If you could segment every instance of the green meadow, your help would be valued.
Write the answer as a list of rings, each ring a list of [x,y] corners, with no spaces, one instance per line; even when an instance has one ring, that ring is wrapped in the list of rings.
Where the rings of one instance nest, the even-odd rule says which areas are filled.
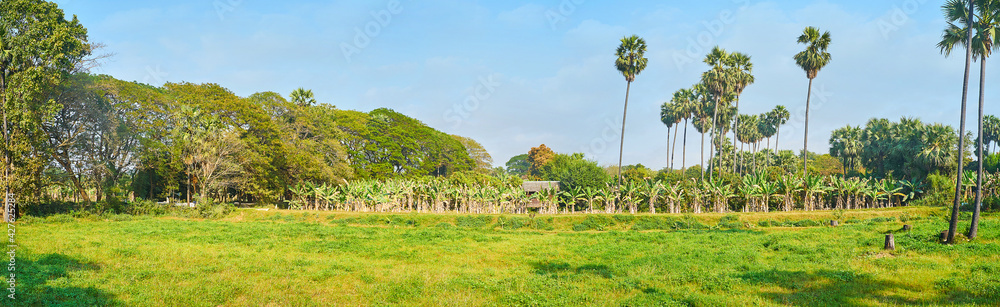
[[[123,215],[26,217],[17,224],[17,305],[30,306],[540,306],[666,306],[773,305],[846,306],[899,305],[996,305],[1000,298],[1000,217],[986,215],[978,240],[951,245],[938,244],[938,233],[948,225],[942,208],[908,207],[882,210],[710,215],[634,215],[478,216],[461,215],[375,214],[243,209],[217,220]],[[896,251],[883,251],[883,241],[887,232],[895,235]],[[841,222],[839,227],[828,226],[833,218]],[[911,231],[902,231],[903,224],[913,225]]]

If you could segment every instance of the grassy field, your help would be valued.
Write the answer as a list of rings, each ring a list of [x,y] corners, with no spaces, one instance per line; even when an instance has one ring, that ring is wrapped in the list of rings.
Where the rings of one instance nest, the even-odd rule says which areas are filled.
[[[220,305],[325,306],[393,305],[414,306],[616,306],[819,305],[842,306],[895,305],[997,305],[1000,300],[1000,217],[987,214],[978,240],[950,246],[936,243],[937,234],[947,226],[942,208],[904,208],[872,211],[776,213],[771,214],[619,216],[495,216],[331,213],[323,212],[240,210],[221,220],[119,216],[78,218],[64,215],[23,219],[17,226],[17,305],[130,305],[216,306]],[[897,251],[881,251],[885,233],[895,233]],[[825,226],[831,218],[841,220],[841,227]],[[914,225],[911,232],[900,231],[903,223]]]

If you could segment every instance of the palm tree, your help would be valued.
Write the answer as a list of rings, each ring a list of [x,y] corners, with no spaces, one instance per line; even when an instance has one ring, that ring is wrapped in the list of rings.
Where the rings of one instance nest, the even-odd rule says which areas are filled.
[[[701,135],[701,154],[700,167],[702,168],[701,172],[701,180],[704,180],[704,173],[707,169],[704,164],[704,140],[705,134],[710,128],[709,120],[712,118],[709,115],[711,108],[712,101],[710,92],[708,90],[706,85],[702,84],[696,84],[693,89],[695,99],[693,101],[692,116],[695,120],[692,123],[695,128]]]
[[[857,164],[856,159],[860,154],[862,149],[861,136],[862,131],[860,127],[853,127],[849,125],[833,131],[829,140],[830,146],[830,155],[833,157],[838,157],[842,159],[843,170],[845,180],[847,173],[847,168],[850,164],[852,168]]]
[[[712,108],[713,112],[712,123],[718,123],[718,112],[722,98],[734,91],[736,82],[732,67],[734,66],[732,56],[725,50],[717,46],[715,46],[703,61],[712,68],[702,74],[701,79],[702,83],[706,85],[714,100]],[[713,150],[718,134],[716,129],[712,129],[711,132],[712,141],[710,143],[710,156],[709,160],[711,163]],[[710,172],[710,179],[713,177]]]
[[[752,74],[753,64],[749,61],[751,60],[750,56],[739,52],[731,54],[733,72],[734,89],[736,96],[735,102],[736,114],[739,114],[739,97],[747,86],[754,83],[755,79]],[[734,156],[735,157],[736,138],[735,135],[736,131],[734,130],[733,148]],[[737,122],[735,126],[738,126],[739,116],[735,118]],[[737,165],[734,162],[734,173]]]
[[[956,43],[964,39],[963,47],[966,47],[966,60],[961,103],[961,112],[958,147],[959,154],[957,158],[958,162],[958,174],[963,174],[964,140],[966,110],[969,78],[973,53],[975,48],[970,48],[973,44],[973,19],[970,15],[974,10],[975,1],[968,1],[967,11],[964,5],[965,0],[949,0],[942,8],[948,24],[941,41],[938,45],[943,53],[948,56]],[[946,243],[954,243],[954,238],[956,233],[961,199],[961,175],[956,180],[956,190]],[[955,22],[965,23],[965,28],[958,27]],[[964,38],[961,33],[964,29]]]
[[[300,106],[310,106],[316,103],[312,90],[306,90],[300,87],[294,90],[290,95],[291,100],[295,103]]]
[[[778,142],[780,139],[780,126],[786,124],[790,117],[790,113],[783,105],[777,105],[770,113],[774,114],[776,135],[775,142],[775,153],[779,152],[778,151]]]
[[[667,136],[666,142],[667,160],[666,164],[668,168],[672,169],[671,160],[671,154],[670,131],[673,126],[682,120],[677,112],[677,106],[672,102],[664,102],[661,106],[661,122],[668,127]],[[675,134],[675,144],[676,142],[676,130],[679,130],[674,128]],[[677,93],[674,94],[677,96]]]
[[[676,112],[679,118],[683,118],[684,122],[684,129],[682,147],[682,173],[686,168],[686,143],[687,129],[689,121],[692,118],[694,109],[694,104],[697,98],[693,89],[682,89],[677,92],[672,100],[676,107]],[[673,159],[671,159],[671,168],[673,164]],[[676,136],[674,141],[676,142]]]
[[[631,84],[639,73],[647,67],[647,59],[643,56],[647,48],[645,40],[635,35],[622,38],[620,46],[617,48],[615,65],[617,69],[625,78],[627,82],[626,94],[624,107],[618,168],[618,188],[620,191],[621,185],[621,169],[627,108],[629,93]]]
[[[808,137],[808,129],[809,107],[811,95],[811,87],[813,80],[817,75],[819,71],[829,63],[831,59],[831,55],[826,51],[831,41],[829,32],[825,32],[821,34],[819,29],[814,27],[808,27],[804,29],[803,34],[798,37],[797,42],[803,44],[807,44],[807,49],[793,56],[797,65],[805,71],[809,82],[809,89],[807,95],[805,118],[804,140],[803,149],[803,177],[807,177],[808,151],[807,145]]]

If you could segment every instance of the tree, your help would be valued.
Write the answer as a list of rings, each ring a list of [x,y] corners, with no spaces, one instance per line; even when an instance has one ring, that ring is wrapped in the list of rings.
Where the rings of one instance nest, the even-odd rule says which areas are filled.
[[[703,61],[711,67],[708,71],[704,72],[701,77],[701,81],[706,87],[714,99],[712,110],[713,115],[712,119],[713,127],[719,123],[718,116],[718,111],[723,98],[735,91],[736,81],[736,77],[732,67],[734,66],[733,60],[728,52],[720,47],[716,46],[710,52]],[[712,129],[710,148],[714,148],[718,134],[717,129]],[[714,171],[714,167],[709,166],[708,171]],[[714,150],[710,150],[710,162]],[[712,173],[710,173],[710,180],[712,177]]]
[[[626,94],[623,115],[623,119],[620,146],[619,160],[618,187],[620,190],[621,182],[620,174],[623,150],[625,127],[630,86],[637,75],[646,68],[648,60],[644,55],[647,47],[645,40],[635,35],[621,39],[621,43],[616,52],[617,58],[615,62],[616,69],[625,77],[627,84]]]
[[[733,72],[734,90],[736,95],[735,104],[735,110],[736,114],[739,114],[739,98],[746,87],[754,83],[755,79],[752,73],[753,65],[750,56],[739,52],[731,54],[734,74]],[[734,160],[735,162],[735,153],[736,139],[735,135],[736,131],[734,130],[733,148]],[[737,122],[734,127],[738,126],[739,117],[737,115],[735,119]],[[734,173],[736,166],[734,162]]]
[[[817,75],[819,71],[829,63],[831,59],[830,53],[826,52],[831,41],[830,32],[825,32],[820,35],[820,30],[814,27],[807,27],[798,38],[797,42],[801,44],[807,44],[807,49],[793,56],[796,64],[805,71],[809,82],[809,89],[807,94],[804,135],[803,155],[808,152],[808,128],[809,106],[811,95],[811,88],[813,80]],[[808,164],[807,156],[803,156],[803,177],[808,176],[807,170]]]
[[[493,163],[493,159],[485,148],[478,142],[470,138],[456,135],[452,135],[452,137],[459,141],[465,148],[468,154],[476,163],[476,171],[486,173],[490,171]]]
[[[674,93],[674,95],[671,101],[676,107],[675,111],[679,120],[681,117],[684,121],[684,129],[682,147],[682,169],[686,168],[686,142],[688,122],[692,118],[695,102],[697,98],[693,89],[681,89]],[[671,168],[672,166],[673,159],[671,159]],[[674,150],[671,151],[675,154]],[[676,142],[676,136],[674,141]]]
[[[507,173],[513,175],[519,176],[523,176],[529,174],[530,170],[530,164],[528,160],[528,154],[523,154],[512,157],[505,163]]]
[[[701,132],[701,152],[700,165],[703,169],[701,173],[700,179],[704,180],[704,171],[709,168],[704,167],[704,136],[710,127],[709,119],[713,118],[709,115],[712,113],[712,103],[713,101],[706,85],[702,84],[696,84],[692,89],[695,98],[692,102],[692,116],[695,120],[691,123],[700,134]]]
[[[833,131],[829,140],[830,146],[830,155],[836,158],[840,158],[843,166],[844,178],[846,178],[848,165],[854,169],[858,162],[857,160],[862,150],[862,144],[861,139],[862,131],[860,127],[853,127],[849,125]]]
[[[775,145],[775,152],[778,152],[778,140],[780,140],[780,126],[786,124],[790,116],[789,112],[783,105],[777,105],[771,112],[775,120],[775,124],[774,124],[776,132]]]
[[[678,107],[676,103],[668,102],[664,102],[661,106],[661,113],[660,118],[662,123],[667,126],[667,140],[666,138],[667,164],[668,168],[672,167],[672,161],[670,137],[670,130],[683,119],[678,112]],[[676,129],[674,129],[674,139],[676,144]]]
[[[968,10],[964,9],[964,0],[949,0],[942,8],[944,12],[948,25],[943,35],[942,42],[939,43],[939,47],[954,46],[954,38],[961,37],[960,33],[962,28],[957,26],[956,22],[965,23],[965,42],[963,45],[966,50],[966,60],[961,103],[961,112],[959,132],[960,136],[965,130],[965,120],[969,78],[973,53],[975,48],[970,48],[973,46],[973,19],[970,13],[974,12],[974,1],[968,1]],[[957,227],[961,196],[961,175],[956,177],[956,190],[952,210],[947,238],[947,243],[954,243],[954,238],[957,231]],[[960,153],[958,156],[958,174],[963,174],[963,162],[964,138],[959,136],[958,147]],[[947,56],[952,48],[942,48],[942,52]]]
[[[30,170],[45,166],[45,159],[39,154],[43,149],[45,141],[40,130],[41,120],[51,115],[58,108],[53,101],[45,97],[48,89],[54,88],[64,81],[69,73],[90,54],[92,47],[87,41],[87,31],[74,16],[71,20],[67,20],[62,10],[54,3],[38,0],[5,0],[0,3],[0,114],[2,125],[3,176],[2,181],[5,205],[15,188],[24,191],[29,184],[40,172]]]
[[[542,173],[542,167],[551,162],[555,158],[556,154],[548,147],[544,143],[539,146],[530,149],[528,155],[529,168],[529,172],[531,175],[541,177]]]
[[[312,90],[306,90],[300,87],[291,92],[290,97],[292,102],[300,106],[311,106],[316,104]]]

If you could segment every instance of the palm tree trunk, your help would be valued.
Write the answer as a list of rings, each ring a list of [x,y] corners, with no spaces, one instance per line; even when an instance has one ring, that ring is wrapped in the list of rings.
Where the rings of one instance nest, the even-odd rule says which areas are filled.
[[[713,113],[713,119],[711,123],[710,130],[711,134],[709,163],[713,165],[712,159],[714,155],[715,149],[715,145],[717,142],[718,131],[717,127],[718,119],[718,110],[721,97],[716,97]],[[706,170],[712,170],[709,174],[710,180],[712,180],[714,171],[714,167],[710,168],[706,168]]]
[[[627,82],[627,87],[624,107],[623,114],[623,119],[621,135],[620,142],[620,148],[618,168],[617,177],[617,184],[616,191],[621,191],[621,178],[622,160],[624,137],[625,127],[627,112],[627,107],[631,81]]]
[[[981,54],[981,64],[980,85],[979,98],[978,121],[978,145],[977,158],[978,162],[975,203],[970,226],[967,237],[971,240],[976,238],[978,231],[978,227],[982,197],[983,160],[984,156],[983,149],[983,142],[984,136],[983,132],[984,108],[984,97],[986,66],[986,56]]]
[[[957,171],[955,195],[949,225],[949,229],[946,242],[950,244],[954,243],[955,235],[957,231],[958,216],[960,208],[963,167],[964,145],[964,137],[968,88],[971,67],[972,51],[971,47],[966,47],[966,61],[963,85],[963,90],[961,102],[961,112],[958,147],[958,167]],[[972,46],[972,18],[967,18],[967,25],[966,46]],[[974,2],[969,0],[969,8],[968,12],[974,12]]]
[[[803,178],[807,177],[808,151],[807,147],[808,139],[808,133],[809,111],[811,95],[811,87],[813,80],[811,77],[809,80],[809,86],[807,94],[807,100],[805,114],[804,138],[803,149]]]
[[[674,135],[673,140],[674,140],[670,150],[671,154],[670,158],[669,163],[670,170],[673,170],[674,163],[674,158],[676,154],[675,150],[676,148],[677,137],[677,133],[680,127],[678,127],[674,129]]]
[[[704,140],[705,134],[704,130],[705,126],[703,124],[703,130],[701,133],[701,138],[700,163],[699,167],[701,168],[700,175],[700,180],[703,181],[704,179],[704,173],[707,168],[705,167],[704,162]]]
[[[962,159],[965,154],[965,115],[966,103],[969,97],[969,70],[972,68],[970,64],[972,61],[972,47],[965,47],[965,77],[962,83],[962,101],[961,120],[959,120],[958,137],[958,170],[955,182],[955,199],[951,209],[951,219],[948,223],[948,238],[947,242],[950,244],[955,243],[955,234],[958,230],[958,212],[961,201],[962,179]],[[965,46],[972,46],[972,18],[966,18],[966,30],[967,28]],[[968,12],[974,12],[973,1],[969,1],[969,8]]]
[[[686,140],[687,134],[688,120],[689,119],[685,118],[685,122],[683,139],[682,148],[682,176],[683,174],[686,169]]]
[[[668,127],[667,137],[666,142],[666,167],[668,167],[669,169],[670,163],[670,137],[670,133],[671,127]]]
[[[736,173],[737,166],[736,159],[736,152],[737,136],[739,124],[739,95],[737,95],[735,103],[736,110],[735,112],[734,119],[735,123],[733,129],[734,138],[733,139],[733,164],[734,162],[733,169],[733,173]]]

